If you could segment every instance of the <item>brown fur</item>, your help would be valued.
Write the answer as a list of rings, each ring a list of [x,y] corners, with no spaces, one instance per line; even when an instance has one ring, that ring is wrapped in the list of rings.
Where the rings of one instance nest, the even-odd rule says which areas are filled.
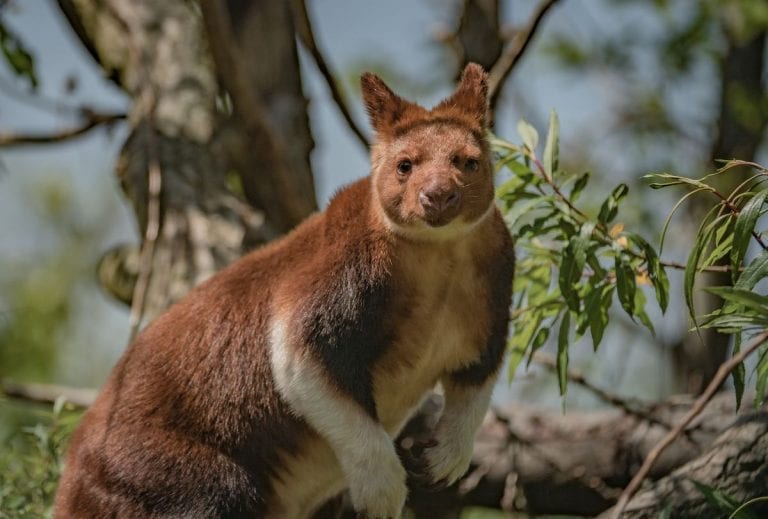
[[[486,78],[479,66],[469,65],[455,94],[430,111],[395,96],[378,77],[366,73],[362,78],[364,98],[377,138],[372,150],[372,175],[340,191],[325,212],[310,218],[284,238],[250,254],[207,281],[153,322],[125,352],[73,437],[57,497],[56,518],[113,517],[283,517],[293,506],[303,516],[345,485],[334,451],[300,413],[291,407],[276,385],[270,350],[322,374],[329,389],[328,397],[359,407],[361,415],[395,436],[423,396],[440,380],[454,393],[489,384],[499,367],[506,338],[513,263],[512,241],[498,211],[492,208],[493,186],[488,145],[484,137]],[[424,192],[436,197],[459,196],[456,204],[439,210],[424,202]],[[273,345],[275,322],[288,323],[286,343]],[[407,176],[396,172],[403,159],[413,164]]]

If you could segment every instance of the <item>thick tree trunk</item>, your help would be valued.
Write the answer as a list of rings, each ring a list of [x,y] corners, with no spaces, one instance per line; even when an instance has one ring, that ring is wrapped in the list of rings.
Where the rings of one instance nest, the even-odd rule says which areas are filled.
[[[204,0],[201,4],[208,37],[220,80],[232,99],[234,111],[226,141],[228,154],[234,166],[238,169],[246,196],[253,205],[264,209],[278,232],[287,232],[317,208],[309,158],[313,143],[309,130],[306,100],[303,95],[292,15],[289,2],[259,2],[243,0]]]
[[[124,146],[116,168],[123,187],[133,206],[142,231],[148,226],[148,169],[153,162],[159,165],[161,226],[152,261],[145,315],[151,318],[196,285],[242,254],[248,248],[288,230],[316,207],[308,157],[312,145],[298,71],[298,63],[292,27],[284,12],[279,22],[258,11],[269,3],[231,1],[225,4],[234,11],[226,16],[239,22],[223,45],[223,35],[211,42],[221,69],[215,70],[204,35],[203,20],[195,4],[184,0],[59,0],[60,6],[79,37],[111,78],[134,99],[130,116],[131,132]],[[138,267],[135,250],[122,248],[111,253],[100,271],[108,289],[124,300],[130,299]],[[233,96],[235,111],[226,118],[217,110],[217,72]],[[247,199],[265,215],[256,211],[228,190],[226,175],[234,165],[239,169]],[[237,56],[248,55],[230,62],[218,59],[220,55]],[[262,32],[259,22],[274,30]],[[241,92],[247,92],[249,102],[243,102]],[[236,85],[227,79],[238,74]],[[280,2],[269,8],[281,11]],[[215,2],[223,10],[224,3]]]

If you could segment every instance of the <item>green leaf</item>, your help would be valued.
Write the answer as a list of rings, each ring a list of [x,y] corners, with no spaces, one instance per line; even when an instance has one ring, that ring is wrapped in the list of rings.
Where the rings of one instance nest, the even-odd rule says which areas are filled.
[[[734,230],[733,246],[731,250],[731,257],[732,277],[736,279],[745,254],[750,242],[751,235],[761,211],[766,198],[768,195],[768,190],[763,190],[748,201],[743,207],[739,213],[736,222]]]
[[[572,189],[570,193],[569,198],[572,202],[575,202],[588,183],[590,176],[590,172],[585,172],[578,177],[575,181]]]
[[[542,321],[542,317],[540,312],[532,311],[523,313],[521,316],[514,320],[514,331],[508,341],[508,349],[510,350],[509,379],[511,381],[520,363],[524,357],[529,345]]]
[[[602,205],[597,219],[603,224],[608,224],[614,219],[618,211],[618,207],[621,200],[627,195],[628,189],[627,185],[622,183],[617,186],[607,198]]]
[[[558,335],[558,347],[556,367],[557,369],[560,394],[562,396],[566,395],[567,385],[567,374],[569,358],[568,355],[568,340],[570,328],[570,312],[566,311],[563,316]]]
[[[737,410],[740,408],[745,386],[745,367],[742,361],[731,373],[731,375],[733,380],[735,392]],[[734,356],[739,353],[741,346],[741,333],[734,334],[734,344],[732,354]]]
[[[756,376],[756,383],[755,408],[758,409],[762,406],[766,398],[766,390],[768,387],[768,345],[765,345],[759,348],[759,359],[755,370]]]
[[[732,287],[706,287],[706,291],[717,295],[725,300],[751,309],[768,317],[768,296],[763,296],[751,291]]]
[[[537,130],[525,120],[521,119],[518,123],[517,127],[518,133],[523,141],[530,151],[534,152],[538,144],[539,138]]]
[[[762,279],[768,276],[768,250],[763,250],[758,256],[751,261],[739,277],[735,285],[735,288],[750,290]]]
[[[655,330],[651,320],[650,319],[645,310],[645,306],[647,301],[644,293],[642,289],[635,291],[634,310],[635,315],[636,315],[641,323],[655,336]]]
[[[16,75],[24,78],[29,81],[30,85],[33,89],[38,86],[38,82],[35,67],[34,58],[17,35],[8,29],[3,23],[2,19],[0,19],[0,49],[7,63]]]
[[[559,123],[558,118],[554,110],[550,110],[549,128],[546,140],[543,158],[543,164],[544,170],[548,173],[550,177],[556,172],[559,166]]]
[[[721,511],[727,513],[731,513],[738,507],[739,503],[738,501],[719,490],[696,480],[691,480],[696,487],[704,496],[707,502]]]
[[[638,234],[630,232],[624,232],[626,236],[641,248],[645,257],[648,271],[648,275],[653,285],[657,301],[664,314],[668,306],[669,298],[669,281],[665,270],[661,263],[658,255],[651,245],[643,238]]]
[[[699,260],[712,235],[714,228],[709,226],[704,229],[700,229],[697,235],[689,256],[686,266],[684,276],[684,292],[686,304],[692,321],[696,324],[695,308],[693,296],[693,291],[696,275],[699,268]],[[702,224],[706,223],[706,219]]]
[[[666,235],[669,225],[671,221],[672,217],[679,207],[689,198],[705,189],[701,188],[690,192],[683,196],[681,199],[677,201],[667,216],[664,223],[660,237],[659,254],[662,253]]]
[[[632,267],[626,254],[617,254],[615,261],[615,267],[617,291],[622,308],[634,321],[635,313],[636,281],[634,268]]]
[[[564,250],[560,266],[559,283],[560,290],[570,309],[578,313],[580,304],[579,297],[576,286],[581,279],[586,261],[588,247],[590,242],[581,236],[573,236]]]
[[[658,173],[646,175],[642,178],[655,179],[660,179],[664,182],[651,183],[649,187],[656,189],[677,185],[686,184],[701,189],[712,191],[715,189],[699,180],[687,177],[665,173]]]
[[[589,326],[595,352],[598,348],[609,320],[608,313],[611,306],[614,285],[609,283],[605,283],[592,288],[585,297],[585,306],[583,314],[579,314],[579,320],[583,321],[580,327],[587,325]],[[583,333],[585,328],[578,332]]]
[[[545,326],[540,328],[532,340],[530,349],[528,354],[527,367],[529,367],[535,353],[538,350],[544,345],[547,340],[549,336],[550,328],[547,326]]]

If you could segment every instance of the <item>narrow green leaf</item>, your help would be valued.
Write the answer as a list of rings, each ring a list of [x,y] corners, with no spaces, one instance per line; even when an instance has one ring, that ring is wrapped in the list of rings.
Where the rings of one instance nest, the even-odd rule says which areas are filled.
[[[728,234],[722,239],[701,264],[703,266],[708,266],[715,265],[723,257],[732,252],[732,248],[734,241],[734,237],[733,233]],[[719,231],[726,228],[728,226],[721,226],[716,230]]]
[[[576,178],[572,189],[570,193],[569,197],[572,202],[576,201],[581,193],[587,185],[589,181],[590,177],[590,172],[585,172]]]
[[[536,334],[531,342],[531,346],[529,350],[527,363],[527,367],[529,367],[533,359],[533,355],[544,345],[548,338],[550,329],[549,326],[545,326],[540,328]]]
[[[558,349],[556,366],[557,370],[560,395],[565,396],[567,389],[567,374],[569,358],[568,355],[568,340],[570,328],[570,311],[564,312],[558,335]]]
[[[659,251],[659,255],[661,255],[663,250],[666,234],[673,215],[682,204],[689,198],[706,189],[700,188],[688,193],[682,197],[675,204],[667,216],[664,223],[660,237]]]
[[[534,336],[542,320],[541,312],[532,311],[523,313],[522,315],[513,321],[514,330],[508,341],[508,349],[510,350],[509,379],[511,381],[520,363],[524,357]]]
[[[557,115],[554,110],[550,111],[549,127],[545,144],[543,159],[543,164],[545,171],[549,174],[550,178],[557,170],[559,166],[559,123]]]
[[[768,276],[768,251],[762,250],[759,255],[752,260],[741,274],[734,287],[746,290],[752,290],[757,283],[762,279]]]
[[[735,280],[738,276],[739,271],[745,254],[750,242],[751,235],[766,199],[768,195],[768,190],[763,190],[756,195],[745,204],[739,213],[736,222],[734,230],[733,246],[731,250],[731,258],[732,276]]]
[[[691,480],[696,487],[704,496],[709,503],[723,512],[727,513],[731,513],[737,508],[739,504],[737,500],[729,496],[723,492],[715,488],[695,480]]]
[[[604,331],[608,323],[608,314],[612,301],[612,296],[614,285],[609,283],[604,283],[590,289],[585,298],[585,305],[584,312],[579,314],[577,320],[581,330],[577,330],[580,334],[585,332],[587,325],[590,330],[592,338],[594,351],[597,351],[603,336]]]
[[[622,183],[617,186],[607,198],[602,205],[598,217],[598,219],[601,223],[606,224],[610,223],[615,217],[618,211],[620,201],[627,195],[628,191],[627,185]]]
[[[518,123],[517,128],[518,133],[523,141],[523,143],[527,146],[529,150],[534,151],[538,145],[539,137],[537,130],[530,124],[526,120],[521,119]]]
[[[740,408],[745,387],[745,367],[743,361],[731,373],[734,385],[737,410]],[[734,356],[739,353],[741,346],[741,333],[734,334],[734,344],[732,354]]]
[[[742,305],[768,317],[768,296],[763,296],[751,291],[732,287],[706,287],[705,291],[715,294],[727,301]]]
[[[684,276],[684,292],[686,304],[692,321],[696,323],[696,314],[693,296],[693,292],[695,280],[699,267],[699,260],[712,235],[714,229],[710,226],[705,229],[700,229],[697,235],[689,256],[686,266]],[[706,223],[706,219],[702,224]]]
[[[700,180],[682,176],[665,173],[658,173],[646,175],[642,178],[655,179],[662,179],[661,183],[650,184],[654,188],[665,187],[673,185],[686,184],[698,188],[713,191],[714,189]]]
[[[766,398],[766,390],[768,387],[768,345],[763,345],[759,350],[759,359],[755,370],[756,376],[756,383],[755,408],[758,409],[762,406]]]
[[[653,285],[657,301],[664,314],[668,306],[669,298],[669,281],[665,270],[661,263],[658,255],[651,245],[643,238],[638,234],[630,232],[624,232],[626,236],[641,248],[646,259],[646,263],[648,271],[648,275]]]
[[[646,312],[645,307],[647,301],[644,293],[642,289],[640,289],[635,291],[634,312],[641,323],[650,331],[653,336],[655,336],[655,329],[652,322]]]
[[[626,254],[618,254],[615,259],[615,266],[617,293],[622,307],[629,316],[634,320],[635,314],[635,299],[636,285],[635,272],[628,259]]]
[[[575,312],[579,311],[580,302],[578,293],[576,287],[582,277],[584,266],[586,262],[586,252],[590,241],[580,236],[573,236],[564,250],[560,266],[559,283],[560,290],[569,307]]]

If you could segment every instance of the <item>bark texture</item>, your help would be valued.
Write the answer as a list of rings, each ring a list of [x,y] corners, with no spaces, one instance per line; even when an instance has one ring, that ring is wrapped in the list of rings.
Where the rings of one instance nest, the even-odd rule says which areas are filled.
[[[649,485],[629,502],[623,517],[635,519],[649,519],[658,517],[661,511],[668,511],[673,518],[695,518],[724,516],[728,513],[708,500],[696,483],[716,489],[741,504],[753,498],[768,495],[768,464],[766,460],[768,453],[768,413],[743,415],[730,428],[720,435],[706,452],[663,478]],[[768,503],[760,502],[750,507],[748,511],[758,517],[768,517]]]
[[[233,31],[241,40],[214,41],[212,46],[217,55],[235,56],[235,62],[216,61],[233,69],[215,69],[204,33],[203,19],[196,4],[183,0],[158,2],[147,0],[59,0],[59,5],[78,36],[105,71],[133,100],[129,121],[131,129],[115,170],[136,214],[141,231],[148,227],[148,167],[156,161],[162,178],[160,228],[152,261],[145,315],[150,318],[251,247],[285,232],[316,208],[308,157],[312,146],[300,80],[292,27],[286,14],[278,24],[260,9],[280,10],[281,3],[233,2],[215,3],[226,18],[239,21]],[[103,284],[122,301],[131,293],[139,266],[135,249],[122,247],[107,255],[100,271]],[[248,201],[242,200],[228,186],[228,173],[237,168]],[[220,96],[219,77],[231,92],[235,109],[226,111],[226,96]],[[251,96],[247,103],[242,101],[242,91]],[[227,80],[235,72],[239,75],[236,82]],[[263,31],[267,19],[272,31]]]
[[[649,451],[674,423],[689,409],[692,399],[679,398],[655,405],[648,413],[651,420],[618,412],[561,413],[536,410],[522,406],[511,406],[489,413],[476,439],[473,466],[459,484],[437,492],[416,488],[411,489],[410,504],[418,517],[458,517],[464,506],[481,506],[506,510],[523,510],[531,514],[558,514],[594,516],[611,507]],[[725,393],[715,398],[681,438],[665,451],[651,472],[652,483],[629,503],[633,514],[640,510],[655,518],[670,503],[674,510],[706,510],[710,512],[685,517],[718,517],[690,480],[694,479],[719,489],[739,500],[768,494],[768,434],[768,410],[736,416],[733,394]],[[399,442],[409,445],[427,439],[440,407],[439,402],[431,401],[408,427]]]

